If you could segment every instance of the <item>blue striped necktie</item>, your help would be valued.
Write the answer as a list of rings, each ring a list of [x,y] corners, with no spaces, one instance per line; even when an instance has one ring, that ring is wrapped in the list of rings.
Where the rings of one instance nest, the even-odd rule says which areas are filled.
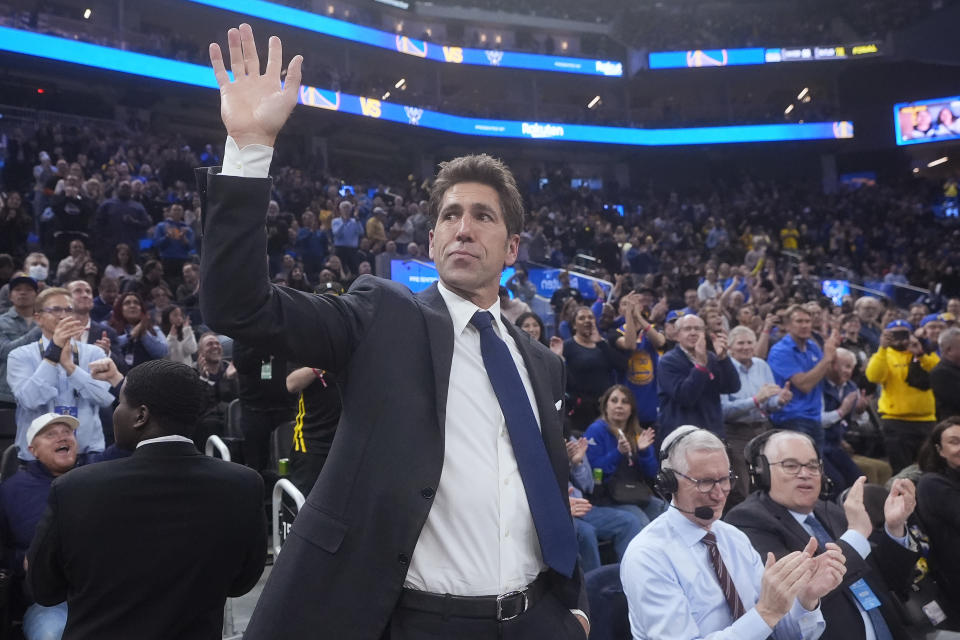
[[[470,322],[479,332],[482,359],[489,379],[499,402],[505,421],[539,541],[544,562],[558,573],[568,577],[572,576],[577,557],[577,544],[568,506],[562,498],[535,416],[518,370],[505,342],[497,336],[492,324],[493,318],[489,312],[481,310],[475,313]]]

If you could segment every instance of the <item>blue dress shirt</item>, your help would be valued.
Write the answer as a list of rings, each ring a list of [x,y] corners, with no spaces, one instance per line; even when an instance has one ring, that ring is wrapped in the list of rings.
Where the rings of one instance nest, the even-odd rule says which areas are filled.
[[[767,360],[774,374],[776,383],[782,387],[793,376],[813,369],[823,358],[822,350],[813,339],[807,339],[805,350],[801,350],[791,335],[788,334],[771,348]],[[790,420],[803,419],[820,424],[821,418],[823,383],[822,378],[809,392],[804,393],[795,387],[791,388],[793,399],[770,418],[776,425]]]

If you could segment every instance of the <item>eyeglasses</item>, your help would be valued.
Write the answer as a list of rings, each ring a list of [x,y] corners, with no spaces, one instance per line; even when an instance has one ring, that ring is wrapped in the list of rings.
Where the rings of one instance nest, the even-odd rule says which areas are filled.
[[[768,463],[771,465],[780,465],[783,471],[787,474],[793,476],[797,476],[800,472],[801,468],[805,469],[812,475],[817,476],[822,474],[823,470],[823,465],[821,461],[811,462],[804,464],[792,459],[781,461]]]
[[[74,308],[72,306],[64,307],[54,306],[56,307],[46,307],[42,308],[42,312],[48,313],[52,315],[60,315],[72,313],[74,312]]]
[[[712,492],[715,486],[719,485],[721,489],[724,493],[728,493],[731,489],[732,485],[739,477],[731,472],[728,476],[716,479],[712,478],[696,479],[674,470],[674,473],[694,483],[698,491],[705,494]]]

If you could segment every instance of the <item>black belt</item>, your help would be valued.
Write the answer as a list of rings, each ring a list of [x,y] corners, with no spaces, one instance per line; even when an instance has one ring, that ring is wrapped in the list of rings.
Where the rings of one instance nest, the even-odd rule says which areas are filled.
[[[533,607],[547,592],[548,588],[547,573],[541,573],[536,580],[524,589],[495,596],[459,596],[448,594],[437,594],[404,588],[398,606],[424,612],[448,616],[506,621],[517,617]]]

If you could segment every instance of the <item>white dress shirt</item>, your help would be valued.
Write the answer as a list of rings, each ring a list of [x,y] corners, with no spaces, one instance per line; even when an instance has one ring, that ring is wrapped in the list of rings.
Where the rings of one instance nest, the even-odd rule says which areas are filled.
[[[430,592],[469,596],[505,593],[527,587],[544,568],[538,539],[502,412],[482,361],[479,331],[469,323],[479,307],[453,293],[438,282],[439,291],[447,306],[453,326],[454,346],[449,382],[446,412],[444,459],[441,476],[435,499],[417,543],[404,586]],[[498,299],[488,310],[494,317],[493,328],[506,343],[519,372],[539,427],[540,420],[530,380],[521,355],[501,322]]]
[[[449,311],[454,331],[454,348],[450,374],[446,412],[444,457],[440,481],[432,506],[413,553],[404,587],[436,593],[469,596],[502,594],[527,587],[545,568],[538,538],[501,409],[482,361],[479,332],[469,321],[479,308],[438,283],[439,291]],[[230,136],[225,147],[222,174],[255,178],[267,177],[273,149],[262,145],[247,145],[241,150]],[[499,299],[487,310],[494,316],[493,328],[506,343],[520,375],[539,427],[541,420],[524,360],[500,319]]]
[[[179,442],[193,444],[192,440],[183,436],[174,434],[175,435],[162,436],[143,440],[137,443],[136,448],[138,449],[143,446],[156,443],[175,442]]]
[[[722,558],[746,611],[742,617],[734,621],[709,556],[709,552],[702,540],[707,531],[689,520],[679,511],[671,507],[642,530],[630,543],[621,562],[621,579],[629,608],[629,620],[634,640],[690,640],[702,638],[709,640],[763,640],[772,634],[776,640],[814,640],[822,634],[826,626],[820,608],[808,612],[796,599],[790,612],[771,630],[755,608],[761,589],[764,564],[745,534],[721,520],[711,525]]]

